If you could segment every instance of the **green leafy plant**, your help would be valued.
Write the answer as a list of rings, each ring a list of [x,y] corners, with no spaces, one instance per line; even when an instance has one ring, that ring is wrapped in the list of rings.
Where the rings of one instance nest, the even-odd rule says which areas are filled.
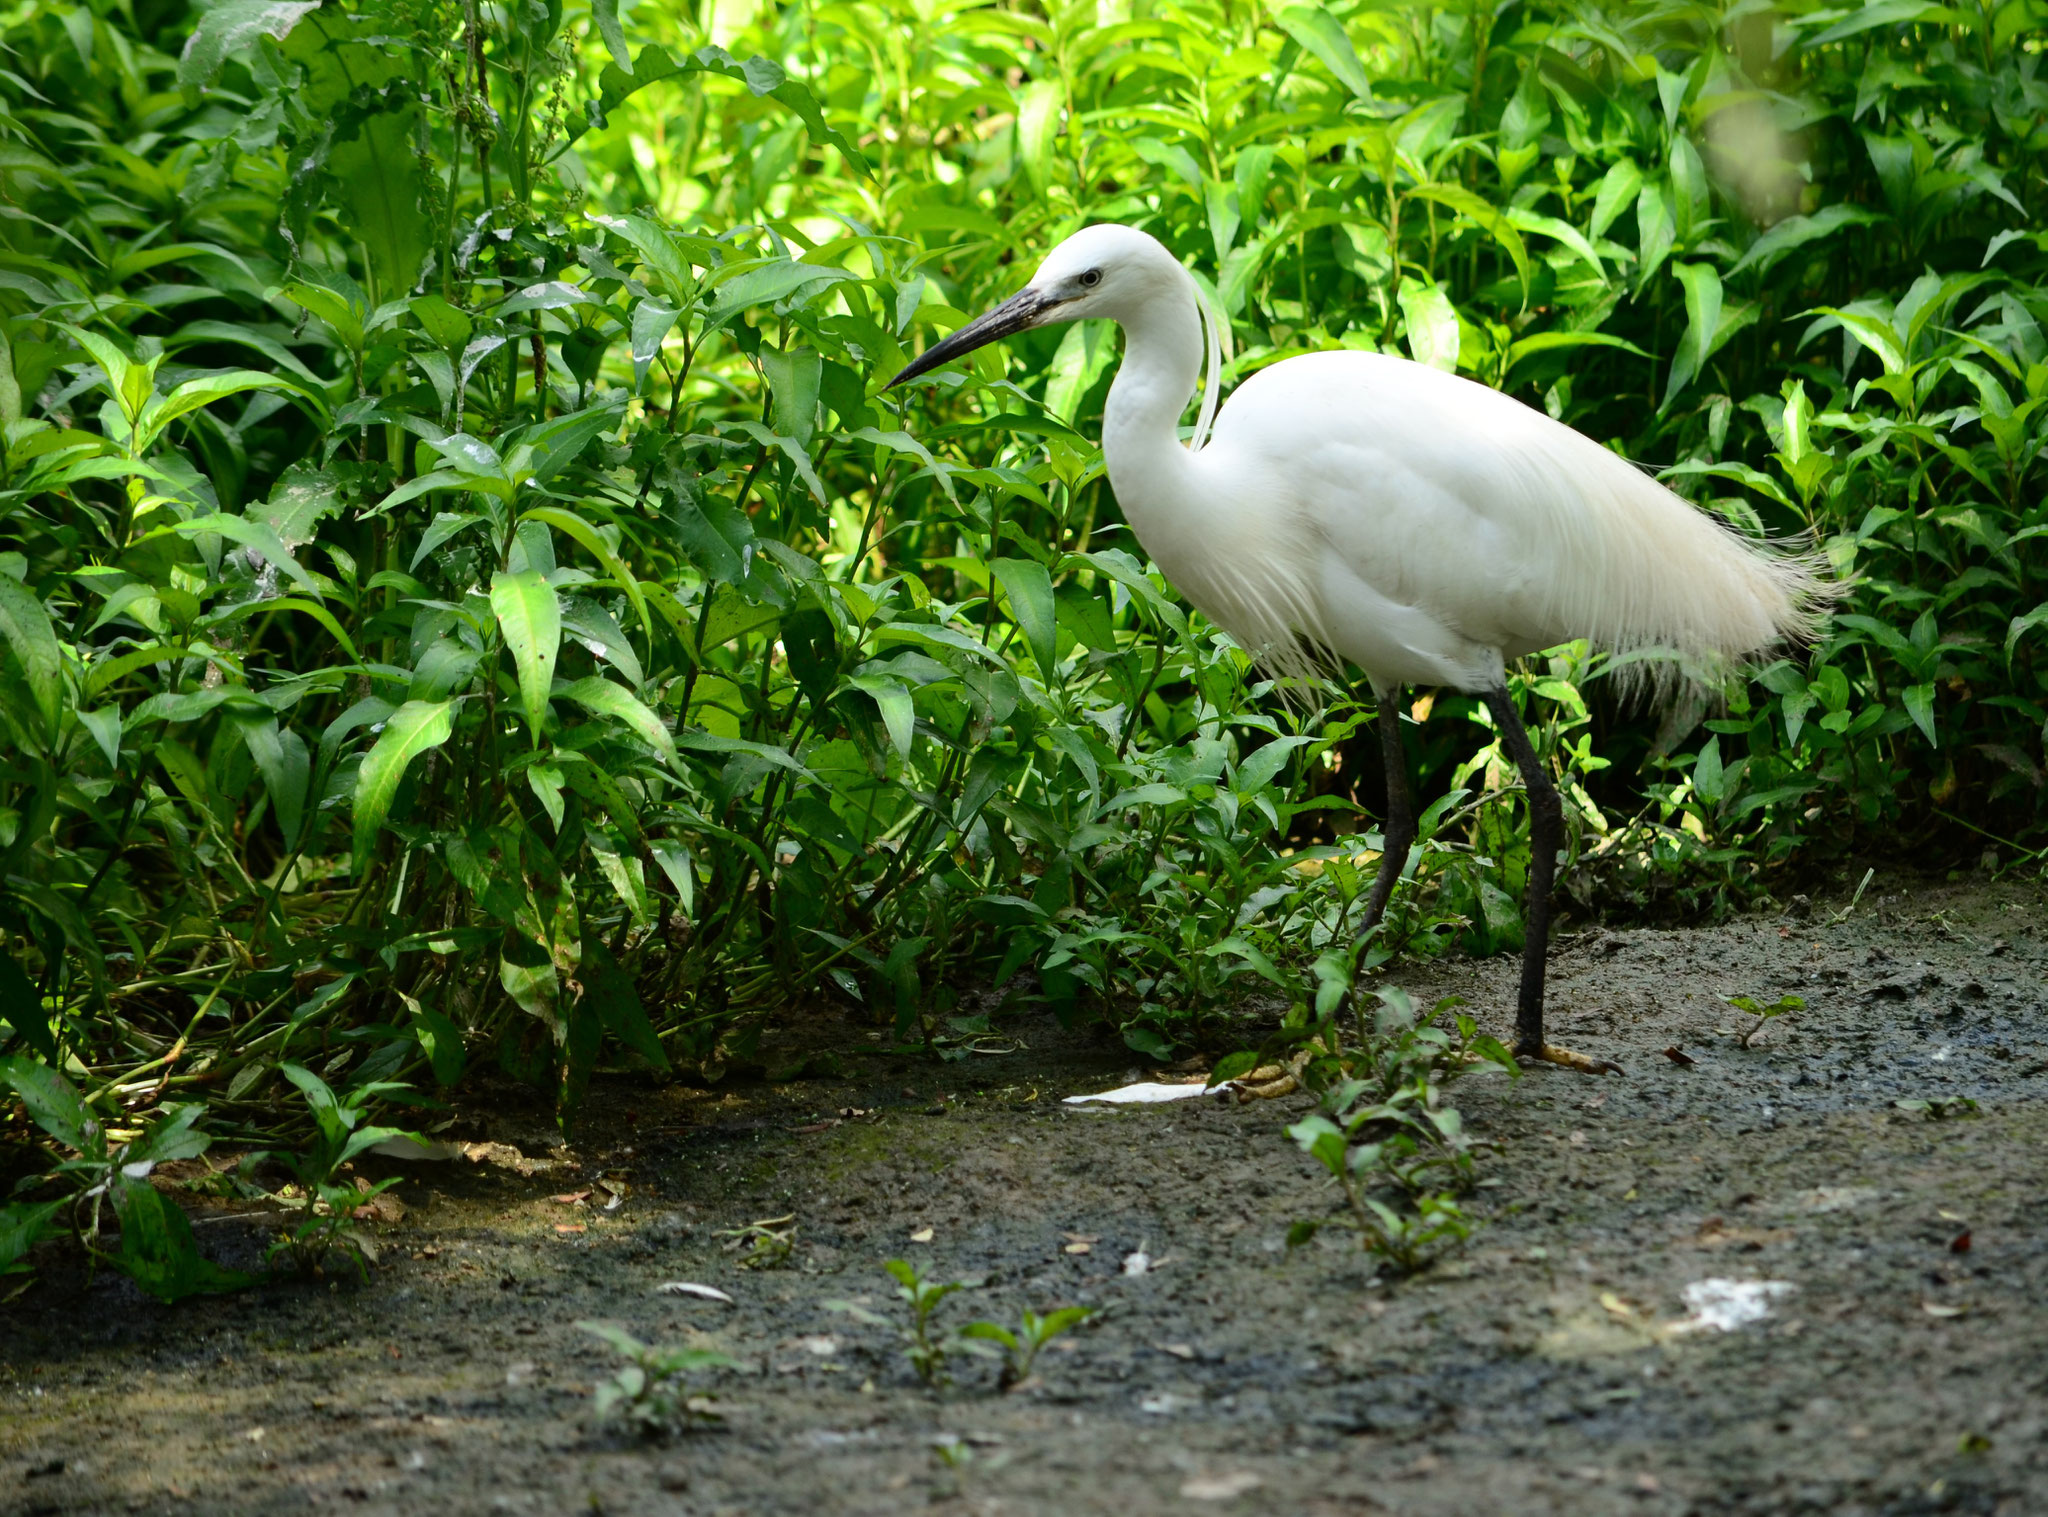
[[[792,1214],[760,1220],[735,1229],[720,1231],[727,1249],[737,1251],[737,1266],[746,1269],[776,1268],[787,1264],[793,1257],[797,1232],[796,1215]]]
[[[1750,996],[1727,997],[1727,1005],[1756,1018],[1755,1022],[1741,1034],[1738,1040],[1743,1047],[1750,1047],[1769,1021],[1788,1012],[1804,1009],[1806,1003],[1803,997],[1789,994],[1766,1006]]]
[[[1047,1344],[1098,1315],[1096,1308],[1067,1307],[1040,1314],[1025,1308],[1016,1328],[981,1319],[961,1326],[949,1333],[941,1330],[935,1321],[942,1305],[957,1292],[974,1288],[974,1282],[930,1280],[911,1261],[896,1259],[885,1262],[909,1321],[899,1328],[910,1367],[924,1385],[936,1391],[952,1383],[948,1363],[956,1350],[998,1358],[997,1389],[1005,1393],[1026,1381],[1039,1353]],[[827,1305],[871,1326],[885,1326],[889,1320],[852,1301],[834,1301]]]
[[[581,1320],[575,1325],[613,1348],[626,1363],[594,1389],[594,1406],[599,1419],[618,1417],[644,1437],[661,1437],[683,1428],[716,1425],[722,1418],[714,1398],[691,1387],[690,1377],[712,1370],[735,1368],[735,1361],[725,1355],[704,1349],[651,1347],[615,1324]]]
[[[956,1292],[970,1288],[967,1281],[930,1281],[909,1261],[898,1259],[887,1261],[884,1267],[897,1282],[897,1295],[908,1311],[909,1321],[904,1330],[905,1352],[915,1374],[926,1387],[938,1390],[951,1382],[947,1364],[952,1344],[950,1339],[936,1329],[934,1319],[941,1304]]]
[[[368,1185],[342,1179],[343,1170],[368,1149],[396,1138],[422,1142],[416,1132],[364,1122],[373,1102],[406,1088],[400,1083],[376,1082],[337,1092],[311,1070],[284,1062],[278,1068],[302,1094],[316,1130],[306,1149],[282,1156],[296,1181],[276,1193],[296,1214],[271,1245],[270,1258],[284,1260],[297,1272],[318,1274],[333,1251],[339,1249],[365,1274],[378,1249],[360,1226],[360,1211],[399,1181],[392,1177]]]
[[[211,1137],[197,1127],[205,1109],[195,1102],[173,1106],[141,1130],[124,1132],[107,1127],[90,1102],[61,1074],[23,1055],[0,1060],[0,1080],[20,1098],[31,1119],[62,1147],[64,1155],[46,1172],[23,1181],[16,1193],[58,1188],[59,1196],[12,1200],[0,1213],[0,1276],[27,1272],[27,1251],[68,1221],[70,1233],[94,1261],[106,1261],[157,1298],[170,1302],[189,1295],[235,1290],[252,1283],[249,1276],[221,1268],[202,1257],[184,1211],[149,1182],[158,1164],[200,1156],[211,1145]],[[102,1224],[109,1207],[120,1229],[118,1247],[110,1251],[101,1244]]]
[[[893,0],[762,10],[713,47],[704,12],[330,0],[318,9],[26,4],[0,18],[9,214],[0,237],[0,1052],[117,1089],[259,1125],[291,1094],[267,1076],[286,1055],[349,1087],[455,1085],[479,1058],[549,1091],[564,1123],[602,1067],[710,1079],[757,1064],[762,1030],[799,1003],[836,1000],[904,1047],[961,1054],[959,986],[979,976],[1070,1021],[1101,1016],[1146,1057],[1235,1041],[1249,990],[1292,998],[1349,936],[1379,843],[1366,712],[1333,681],[1311,718],[1131,553],[1096,444],[1116,344],[1091,326],[1028,335],[906,400],[878,383],[1084,219],[1141,224],[1205,281],[1233,340],[1226,386],[1300,350],[1392,350],[1493,385],[1648,464],[1738,530],[1804,536],[1855,588],[1819,641],[1662,718],[1626,706],[1585,647],[1544,650],[1509,673],[1568,812],[1564,891],[1580,908],[1683,916],[1725,910],[1860,848],[2039,854],[2048,789],[2042,468],[2048,432],[2048,241],[2039,233],[2042,100],[2027,6],[1758,12],[1556,4],[1432,15],[1134,0],[930,11]],[[1415,865],[1361,962],[1518,944],[1527,808],[1483,709],[1442,691],[1410,743],[1426,806]]]
[[[1027,1381],[1040,1351],[1052,1341],[1097,1316],[1097,1308],[1075,1306],[1056,1309],[1042,1315],[1025,1308],[1015,1329],[985,1319],[966,1324],[958,1330],[967,1347],[979,1344],[994,1345],[1001,1358],[997,1384],[1000,1391],[1008,1392]]]
[[[1287,1128],[1288,1135],[1329,1174],[1343,1196],[1345,1211],[1329,1218],[1299,1220],[1288,1231],[1289,1247],[1303,1246],[1329,1225],[1353,1229],[1364,1248],[1404,1273],[1420,1269],[1443,1245],[1465,1240],[1472,1225],[1455,1198],[1475,1184],[1474,1162],[1462,1115],[1443,1100],[1442,1088],[1480,1060],[1520,1073],[1504,1046],[1479,1032],[1469,1016],[1453,1015],[1450,1030],[1433,1025],[1458,1003],[1445,997],[1426,1018],[1418,1015],[1410,997],[1398,987],[1382,987],[1370,999],[1374,1009],[1369,1025],[1362,1005],[1356,1007],[1358,1042],[1348,1050],[1338,1041],[1336,1011],[1350,1000],[1348,975],[1340,958],[1323,965],[1325,1014],[1304,1075],[1323,1090],[1319,1110]],[[1394,1205],[1371,1194],[1388,1185],[1397,1193]]]

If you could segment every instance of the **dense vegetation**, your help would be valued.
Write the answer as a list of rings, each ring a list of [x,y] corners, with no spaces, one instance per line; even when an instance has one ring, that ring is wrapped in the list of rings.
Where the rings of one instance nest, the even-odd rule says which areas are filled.
[[[565,1114],[602,1062],[717,1075],[788,1009],[831,997],[942,1055],[990,1033],[955,997],[976,981],[1112,1022],[1134,1049],[1163,1057],[1252,982],[1300,998],[1309,964],[1344,938],[1378,795],[1360,709],[1334,684],[1320,715],[1295,712],[1134,553],[1092,442],[1116,342],[1093,325],[1035,333],[908,397],[878,388],[922,343],[1009,292],[1060,235],[1092,219],[1142,224],[1185,258],[1233,326],[1228,383],[1289,354],[1335,345],[1400,351],[1496,385],[1644,461],[1746,531],[1812,535],[1857,589],[1821,644],[1666,722],[1615,705],[1582,647],[1531,662],[1515,683],[1567,792],[1580,896],[1718,905],[1764,888],[1760,867],[1946,831],[2040,845],[2048,667],[2041,453],[2048,366],[2041,4],[1378,6],[814,4],[679,17],[645,4],[31,0],[6,11],[0,242],[0,647],[0,994],[11,1080],[74,1166],[27,1180],[0,1233],[3,1264],[96,1183],[138,1208],[118,1163],[195,1152],[197,1126],[261,1134],[306,1099],[321,1134],[301,1178],[317,1196],[394,1080],[428,1092],[481,1056],[554,1089]],[[1515,943],[1524,842],[1517,793],[1475,703],[1444,695],[1408,740],[1432,800],[1414,880],[1369,956]]]

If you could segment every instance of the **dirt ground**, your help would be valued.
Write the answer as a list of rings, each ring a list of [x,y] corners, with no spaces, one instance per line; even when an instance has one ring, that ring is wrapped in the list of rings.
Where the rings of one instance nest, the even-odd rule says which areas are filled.
[[[506,1145],[552,1166],[527,1176],[493,1162],[412,1163],[373,1274],[158,1307],[118,1280],[51,1279],[0,1314],[0,1512],[946,1513],[1575,1514],[2048,1513],[2048,899],[2034,886],[1892,884],[1837,922],[1841,901],[1696,931],[1581,929],[1553,963],[1554,1034],[1629,1071],[1604,1080],[1551,1071],[1470,1078],[1454,1094],[1491,1151],[1473,1240],[1419,1278],[1379,1281],[1341,1233],[1289,1254],[1284,1232],[1331,1198],[1280,1129],[1308,1100],[1104,1109],[1061,1104],[1135,1073],[1121,1047],[1027,1022],[1017,1051],[947,1064],[856,1057],[853,1078],[717,1091],[600,1086],[572,1149],[516,1091],[478,1093],[445,1136]],[[947,1392],[920,1388],[902,1352],[887,1259],[986,1282],[941,1309],[954,1323],[1076,1303],[1106,1310],[1046,1353],[1032,1382],[1001,1396],[984,1361],[962,1360]],[[726,1425],[650,1444],[594,1417],[591,1390],[618,1361],[575,1323],[587,1318],[730,1355],[740,1367],[702,1375]],[[1709,1278],[1786,1282],[1764,1320],[1730,1331],[1676,1332],[1687,1285]],[[1513,963],[1501,960],[1402,971],[1417,997],[1455,991],[1495,1026],[1512,1006]],[[794,1212],[798,1243],[784,1267],[741,1271],[719,1232]],[[1808,998],[1747,1050],[1723,995]],[[200,1236],[227,1263],[258,1256],[263,1222],[201,1215]],[[672,1280],[715,1285],[733,1304],[656,1291]],[[1978,1104],[1942,1118],[1894,1103],[1961,1098]],[[850,1300],[892,1320],[875,1326],[828,1304]]]

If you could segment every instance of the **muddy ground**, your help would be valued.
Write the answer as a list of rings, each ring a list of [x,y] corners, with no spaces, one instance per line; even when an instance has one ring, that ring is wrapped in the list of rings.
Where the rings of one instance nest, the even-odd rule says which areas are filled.
[[[478,1093],[445,1136],[501,1144],[553,1166],[525,1177],[497,1162],[414,1163],[368,1284],[336,1278],[160,1308],[117,1280],[51,1279],[0,1314],[0,1512],[1146,1513],[2048,1513],[2048,899],[2032,885],[1876,886],[1850,918],[1751,916],[1710,930],[1579,930],[1553,961],[1554,1033],[1629,1070],[1604,1080],[1545,1070],[1464,1080],[1457,1103],[1492,1142],[1473,1241],[1420,1278],[1379,1281],[1342,1234],[1288,1254],[1283,1234],[1330,1198],[1280,1130],[1308,1100],[1077,1110],[1060,1098],[1121,1083],[1133,1061],[1120,1047],[1027,1022],[1018,1051],[948,1064],[855,1057],[853,1078],[711,1092],[603,1086],[572,1149],[516,1091]],[[954,1323],[1076,1303],[1107,1309],[1044,1355],[1035,1379],[1006,1396],[974,1359],[942,1395],[917,1385],[894,1333],[829,1303],[895,1316],[887,1259],[988,1282],[946,1303]],[[726,1410],[725,1426],[650,1445],[594,1418],[591,1389],[617,1361],[574,1324],[593,1317],[739,1361],[700,1380]],[[1731,1332],[1674,1333],[1687,1284],[1708,1278],[1788,1282],[1766,1320]],[[1404,969],[1418,995],[1457,992],[1494,1024],[1511,1006],[1514,965],[1502,960]],[[720,1231],[794,1212],[798,1242],[783,1268],[740,1271]],[[1723,995],[1808,999],[1747,1050]],[[200,1236],[227,1263],[257,1258],[263,1223],[201,1215]],[[719,1286],[734,1304],[655,1292],[670,1280]],[[1974,1100],[1946,1118],[1894,1103]]]

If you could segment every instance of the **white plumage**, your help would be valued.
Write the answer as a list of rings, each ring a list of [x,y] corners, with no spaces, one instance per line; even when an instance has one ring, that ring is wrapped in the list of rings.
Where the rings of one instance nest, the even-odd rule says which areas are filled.
[[[1290,358],[1252,375],[1216,413],[1221,351],[1217,331],[1192,278],[1155,238],[1127,226],[1085,228],[1058,246],[1021,293],[930,349],[891,383],[902,383],[988,341],[1046,323],[1104,316],[1123,327],[1126,351],[1105,406],[1102,447],[1120,506],[1145,549],[1186,597],[1276,672],[1300,676],[1344,658],[1359,666],[1379,693],[1389,764],[1387,850],[1364,930],[1376,926],[1412,837],[1392,695],[1403,685],[1447,686],[1485,698],[1529,787],[1536,846],[1518,1040],[1523,1051],[1590,1068],[1591,1064],[1541,1041],[1542,955],[1558,829],[1557,799],[1504,692],[1504,660],[1581,638],[1620,655],[1665,651],[1661,669],[1706,679],[1812,629],[1831,596],[1812,559],[1743,539],[1599,444],[1492,389],[1394,356],[1335,350]],[[1183,445],[1179,423],[1206,369],[1208,382],[1193,440]]]

